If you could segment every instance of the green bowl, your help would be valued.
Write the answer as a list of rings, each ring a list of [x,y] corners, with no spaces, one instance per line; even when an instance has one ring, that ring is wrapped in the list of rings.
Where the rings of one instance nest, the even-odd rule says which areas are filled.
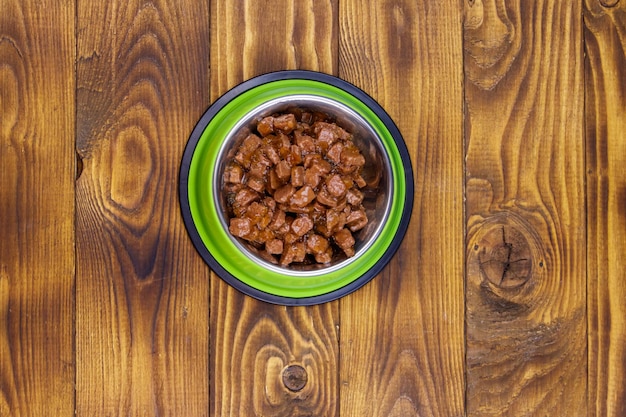
[[[375,100],[353,85],[333,76],[311,71],[279,71],[255,77],[230,90],[209,107],[192,132],[184,153],[180,173],[180,200],[184,222],[196,249],[211,269],[232,286],[246,294],[267,302],[285,305],[310,305],[331,301],[354,291],[375,277],[393,257],[403,238],[409,222],[413,203],[413,175],[408,151],[399,131],[389,116]],[[231,235],[229,231],[225,204],[221,191],[222,174],[230,151],[241,142],[242,134],[262,117],[295,106],[322,111],[334,117],[339,125],[353,133],[355,144],[360,148],[366,159],[363,175],[378,182],[378,192],[363,203],[370,221],[366,227],[355,235],[355,256],[348,258],[339,258],[327,265],[293,266],[284,267],[270,263],[257,254],[246,242]]]

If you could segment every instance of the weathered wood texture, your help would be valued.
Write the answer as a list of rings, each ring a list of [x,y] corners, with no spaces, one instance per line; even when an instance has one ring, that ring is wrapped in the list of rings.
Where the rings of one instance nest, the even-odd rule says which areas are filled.
[[[623,256],[626,246],[626,0],[462,0],[447,2],[392,0],[166,1],[0,0],[0,416],[311,416],[626,416],[626,278]],[[203,111],[226,90],[260,73],[297,67],[338,75],[365,90],[386,108],[403,133],[411,155],[415,177],[415,207],[406,238],[390,265],[367,286],[339,301],[312,307],[291,308],[269,305],[240,294],[209,271],[193,247],[182,223],[177,194],[178,170],[186,140]]]
[[[0,137],[0,417],[53,415],[69,417],[73,415],[74,391],[74,354],[73,350],[74,314],[74,115],[72,111],[74,102],[74,8],[72,1],[20,1],[2,0],[0,6]]]
[[[626,252],[626,2],[587,0],[584,11],[586,64],[586,126],[587,148],[588,266],[589,382],[589,416],[605,416],[614,417],[626,415],[626,266],[623,259]]]
[[[408,146],[415,172],[415,201],[412,219],[402,246],[388,267],[363,289],[341,300],[341,363],[341,415],[384,416],[460,416],[464,414],[464,393],[463,190],[463,100],[462,35],[460,29],[463,8],[460,1],[435,6],[425,2],[404,1],[363,3],[359,1],[341,0],[340,5],[340,50],[339,75],[372,95],[390,114],[400,129]]]
[[[540,1],[534,2],[488,1],[466,0],[464,25],[466,120],[466,189],[467,243],[466,247],[467,393],[467,414],[471,416],[537,415],[586,416],[587,381],[585,224],[584,148],[583,109],[584,93],[581,2]]]
[[[214,275],[211,281],[211,345],[210,382],[211,416],[335,416],[338,412],[338,336],[336,327],[339,319],[337,302],[311,307],[281,307],[257,301],[238,292]],[[211,99],[215,100],[228,89],[251,77],[271,71],[285,69],[307,69],[330,73],[336,72],[337,60],[337,3],[333,1],[321,2],[311,1],[294,2],[287,0],[269,2],[215,1],[211,1]],[[283,371],[290,365],[301,366],[306,372],[307,382],[300,391],[291,391],[283,382]]]
[[[208,4],[193,1],[155,2],[128,1],[96,2],[78,0],[77,122],[77,148],[83,167],[76,185],[77,226],[76,403],[77,414],[81,416],[154,416],[158,415],[203,416],[208,415],[208,271],[189,241],[180,215],[177,186],[179,164],[187,137],[208,102],[209,57]]]

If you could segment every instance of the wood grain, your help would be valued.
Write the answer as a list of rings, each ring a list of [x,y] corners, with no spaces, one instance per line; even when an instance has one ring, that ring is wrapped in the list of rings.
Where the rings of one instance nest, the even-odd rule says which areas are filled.
[[[586,416],[587,379],[586,314],[585,212],[583,102],[584,98],[581,3],[552,1],[518,2],[499,0],[472,0],[465,2],[464,24],[466,120],[466,214],[467,218],[466,259],[467,359],[467,412],[469,416],[541,415]]]
[[[589,377],[589,416],[601,416],[614,417],[626,415],[626,277],[623,256],[626,250],[626,144],[624,137],[626,126],[626,2],[587,0],[584,9],[586,63],[585,68],[586,86],[587,189],[588,241],[587,247],[588,267]]]
[[[77,10],[78,53],[77,74],[77,148],[84,168],[77,182],[77,255],[76,378],[77,414],[87,416],[131,415],[136,416],[176,415],[183,416],[208,416],[208,271],[188,239],[180,214],[177,189],[179,163],[189,134],[208,102],[208,5],[202,2],[127,1],[95,2],[79,0]]]
[[[214,275],[211,280],[211,416],[335,416],[338,412],[338,336],[336,328],[339,318],[337,302],[311,307],[284,307],[267,304],[243,295]],[[337,55],[337,3],[333,1],[308,1],[294,2],[287,0],[269,2],[227,1],[212,0],[211,5],[211,95],[213,100],[237,84],[258,74],[285,69],[306,69],[332,73],[336,71]],[[301,391],[291,391],[283,382],[283,370],[290,365],[300,366],[306,371],[307,381]]]
[[[401,248],[381,274],[359,291],[341,300],[341,393],[341,416],[464,416],[464,366],[463,215],[463,141],[462,40],[461,36],[462,6],[461,2],[433,5],[428,2],[401,1],[365,3],[347,0],[340,2],[340,76],[367,91],[389,112],[403,134],[410,153],[415,172],[415,202],[411,222]]]
[[[6,417],[52,415],[73,417],[74,392],[73,387],[74,365],[73,347],[74,285],[74,116],[72,110],[74,95],[74,25],[73,4],[68,1],[15,1],[4,0],[0,4],[0,154],[0,415]]]

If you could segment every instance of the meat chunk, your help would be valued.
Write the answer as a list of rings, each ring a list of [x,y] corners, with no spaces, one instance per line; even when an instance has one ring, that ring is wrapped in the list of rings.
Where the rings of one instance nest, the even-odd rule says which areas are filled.
[[[327,152],[326,157],[334,163],[338,165],[341,161],[341,153],[343,149],[344,145],[340,142],[336,142],[338,143],[333,144]]]
[[[290,184],[286,184],[275,191],[274,195],[274,199],[279,203],[287,203],[291,197],[295,192],[295,188],[294,186]]]
[[[244,174],[243,169],[240,165],[235,163],[232,163],[227,165],[224,172],[224,182],[226,183],[237,184],[242,182]]]
[[[347,192],[346,196],[347,202],[353,206],[358,206],[362,203],[364,198],[364,194],[356,188],[352,188]]]
[[[340,139],[343,140],[347,140],[351,138],[351,134],[336,124],[322,121],[318,121],[313,124],[313,129],[319,140],[319,136],[322,131],[326,131],[328,135],[334,137],[334,140]]]
[[[268,226],[271,230],[277,231],[285,224],[286,220],[286,213],[282,210],[276,210],[273,215],[271,220]]]
[[[268,145],[263,146],[262,151],[269,161],[274,165],[278,164],[281,161],[280,156],[276,149],[272,146],[268,144]]]
[[[326,229],[328,234],[331,234],[341,229],[345,226],[346,220],[346,214],[341,211],[338,211],[334,209],[329,209],[326,214]]]
[[[291,165],[285,160],[281,160],[276,166],[275,171],[278,178],[279,179],[284,182],[290,179],[291,173]]]
[[[348,215],[346,219],[346,223],[351,231],[355,232],[361,229],[367,225],[368,221],[367,215],[364,210],[360,209],[359,210],[353,211]]]
[[[321,253],[315,253],[314,256],[316,262],[320,264],[326,264],[331,262],[332,260],[332,251],[329,247],[327,250]]]
[[[280,262],[283,265],[288,265],[294,262],[303,262],[306,255],[306,251],[304,242],[295,242],[285,246]]]
[[[304,207],[311,203],[316,197],[314,190],[309,186],[305,185],[294,193],[291,197],[290,203],[298,207]]]
[[[260,195],[249,187],[243,187],[235,196],[235,202],[238,206],[245,207],[249,205],[250,203],[259,199]]]
[[[230,233],[238,237],[244,237],[250,234],[252,230],[252,224],[250,219],[244,218],[233,218],[230,220],[229,229]]]
[[[329,207],[336,207],[338,203],[338,199],[330,194],[326,189],[327,188],[322,188],[316,197],[317,201]]]
[[[318,173],[311,169],[306,169],[304,175],[304,184],[305,184],[313,188],[315,188],[319,185],[321,178],[321,177]]]
[[[355,241],[353,237],[351,232],[347,229],[344,228],[337,232],[333,235],[335,243],[343,250],[348,257],[352,257],[355,253],[354,248]]]
[[[321,254],[326,252],[329,247],[329,241],[321,235],[313,233],[308,237],[307,242],[307,247],[310,252],[314,254]]]
[[[247,186],[255,191],[260,192],[258,193],[263,193],[265,189],[265,182],[263,179],[256,176],[251,176],[247,179],[246,184]]]
[[[292,167],[291,174],[291,182],[294,187],[302,187],[304,184],[304,173],[305,171],[303,166],[294,166],[296,167]]]
[[[310,217],[306,216],[302,216],[297,218],[292,222],[291,227],[291,231],[299,237],[303,236],[311,230],[312,230],[314,225],[313,221]]]
[[[342,166],[351,168],[362,167],[365,163],[365,159],[356,146],[351,146],[343,149],[342,153],[340,158]]]
[[[284,248],[283,240],[277,239],[273,239],[265,243],[265,248],[268,253],[275,255],[282,254],[283,252],[283,246]]]
[[[289,113],[288,114],[284,114],[274,118],[273,123],[274,129],[282,131],[284,134],[288,134],[292,132],[296,128],[297,124],[296,118],[293,114]]]
[[[252,202],[246,211],[245,216],[246,218],[250,219],[251,224],[254,225],[261,224],[264,229],[271,219],[268,215],[268,208],[264,205],[258,202]]]
[[[251,163],[251,158],[255,150],[261,145],[262,141],[258,136],[254,134],[250,134],[244,140],[237,153],[235,156],[235,160],[245,168],[249,168]]]
[[[329,194],[336,198],[341,197],[346,193],[346,186],[341,176],[336,174],[327,178],[326,183],[326,188]]]
[[[265,137],[274,132],[274,118],[270,116],[271,117],[266,117],[259,121],[257,125],[257,130],[261,135]]]
[[[295,131],[294,136],[296,145],[300,147],[305,154],[310,154],[315,152],[315,146],[314,139],[310,136],[305,134],[300,131]]]

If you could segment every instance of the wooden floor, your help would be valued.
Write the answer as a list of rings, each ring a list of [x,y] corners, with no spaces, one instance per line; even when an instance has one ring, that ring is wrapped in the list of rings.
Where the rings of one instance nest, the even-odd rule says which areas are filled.
[[[172,1],[0,0],[0,416],[403,416],[626,416],[626,0],[460,0],[447,2],[423,0]],[[364,89],[390,113],[405,137],[415,170],[415,204],[406,238],[390,265],[362,289],[337,301],[312,307],[283,307],[266,304],[240,294],[211,273],[193,247],[183,224],[178,201],[178,170],[184,146],[197,120],[212,101],[240,82],[268,71],[299,68],[334,74]],[[284,369],[293,364],[307,371],[283,383]]]

